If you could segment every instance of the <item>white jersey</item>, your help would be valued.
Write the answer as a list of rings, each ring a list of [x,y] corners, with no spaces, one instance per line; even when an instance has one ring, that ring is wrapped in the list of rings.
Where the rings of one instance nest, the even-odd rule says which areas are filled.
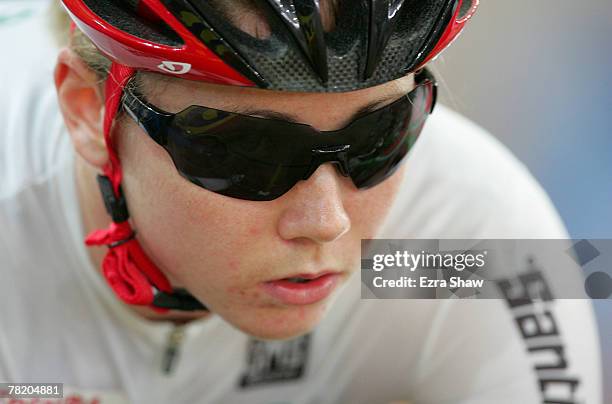
[[[0,347],[0,382],[64,382],[65,402],[103,403],[255,403],[259,404],[388,403],[397,400],[434,404],[601,403],[600,353],[595,321],[589,300],[556,300],[543,307],[534,305],[511,310],[503,300],[471,301],[441,300],[361,300],[358,272],[339,292],[327,316],[310,334],[287,341],[260,341],[243,334],[217,316],[179,328],[167,323],[154,323],[137,316],[118,301],[88,258],[75,188],[74,153],[59,112],[52,81],[55,50],[39,18],[0,29],[3,60],[0,69]],[[562,238],[568,236],[551,202],[525,168],[486,132],[442,105],[434,113],[407,161],[405,181],[378,238]],[[553,318],[558,332],[547,337],[525,338],[525,326],[534,331]],[[163,369],[170,336],[183,337],[171,369]],[[552,370],[541,370],[539,364],[552,361],[547,355],[559,356],[559,366]]]

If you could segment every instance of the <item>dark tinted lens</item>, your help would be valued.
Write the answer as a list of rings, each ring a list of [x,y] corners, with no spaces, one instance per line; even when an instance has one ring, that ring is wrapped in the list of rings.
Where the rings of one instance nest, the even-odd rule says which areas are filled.
[[[226,196],[241,199],[263,201],[276,199],[291,189],[303,176],[308,167],[290,167],[279,165],[269,165],[244,159],[237,155],[233,155],[227,161],[229,165],[213,170],[204,170],[194,167],[184,167],[180,169],[182,175],[195,184],[207,189]]]
[[[351,150],[349,157],[349,171],[354,184],[359,188],[363,189],[375,186],[393,174],[414,144],[421,132],[431,107],[433,92],[432,84],[428,83],[420,86],[407,96],[410,103],[396,103],[377,117],[377,122],[360,122],[360,127],[355,127],[356,135],[372,140],[360,148]]]
[[[217,193],[235,198],[251,200],[272,200],[287,192],[295,183],[302,179],[310,167],[311,159],[309,155],[303,153],[303,149],[290,140],[291,136],[300,138],[299,128],[281,121],[254,119],[248,117],[200,107],[192,107],[177,115],[169,129],[166,148],[169,152],[181,174],[195,184]]]

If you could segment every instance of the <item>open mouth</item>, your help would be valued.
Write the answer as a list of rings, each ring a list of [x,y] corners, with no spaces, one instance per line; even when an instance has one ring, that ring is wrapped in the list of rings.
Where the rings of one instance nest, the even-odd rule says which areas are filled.
[[[285,278],[285,280],[286,280],[293,283],[307,283],[311,281],[312,281],[312,279],[308,279],[302,278],[294,277],[292,278]]]
[[[297,274],[293,276],[265,282],[261,285],[264,291],[280,302],[291,305],[303,305],[315,303],[325,298],[330,295],[341,280],[341,276],[339,272],[326,271],[315,274]]]

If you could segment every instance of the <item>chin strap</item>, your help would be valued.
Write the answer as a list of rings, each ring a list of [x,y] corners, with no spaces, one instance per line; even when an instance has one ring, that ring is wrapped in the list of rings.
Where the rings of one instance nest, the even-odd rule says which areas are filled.
[[[158,312],[166,312],[170,309],[183,311],[206,310],[205,306],[183,289],[174,290],[166,277],[147,256],[137,240],[129,222],[129,212],[121,189],[122,173],[120,162],[111,137],[112,124],[120,106],[123,90],[128,81],[136,73],[133,69],[113,63],[106,85],[106,104],[104,124],[104,135],[109,155],[109,163],[104,169],[104,175],[98,176],[98,181],[106,209],[113,220],[109,228],[92,232],[85,240],[87,246],[99,246],[106,245],[109,249],[102,263],[103,274],[110,286],[121,300],[128,304],[149,306]]]

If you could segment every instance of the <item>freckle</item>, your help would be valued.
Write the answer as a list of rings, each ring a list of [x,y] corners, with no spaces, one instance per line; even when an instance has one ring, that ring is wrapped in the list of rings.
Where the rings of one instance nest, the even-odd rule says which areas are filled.
[[[237,271],[239,267],[239,263],[237,260],[233,259],[231,259],[228,263],[228,271],[231,272],[235,272]]]

